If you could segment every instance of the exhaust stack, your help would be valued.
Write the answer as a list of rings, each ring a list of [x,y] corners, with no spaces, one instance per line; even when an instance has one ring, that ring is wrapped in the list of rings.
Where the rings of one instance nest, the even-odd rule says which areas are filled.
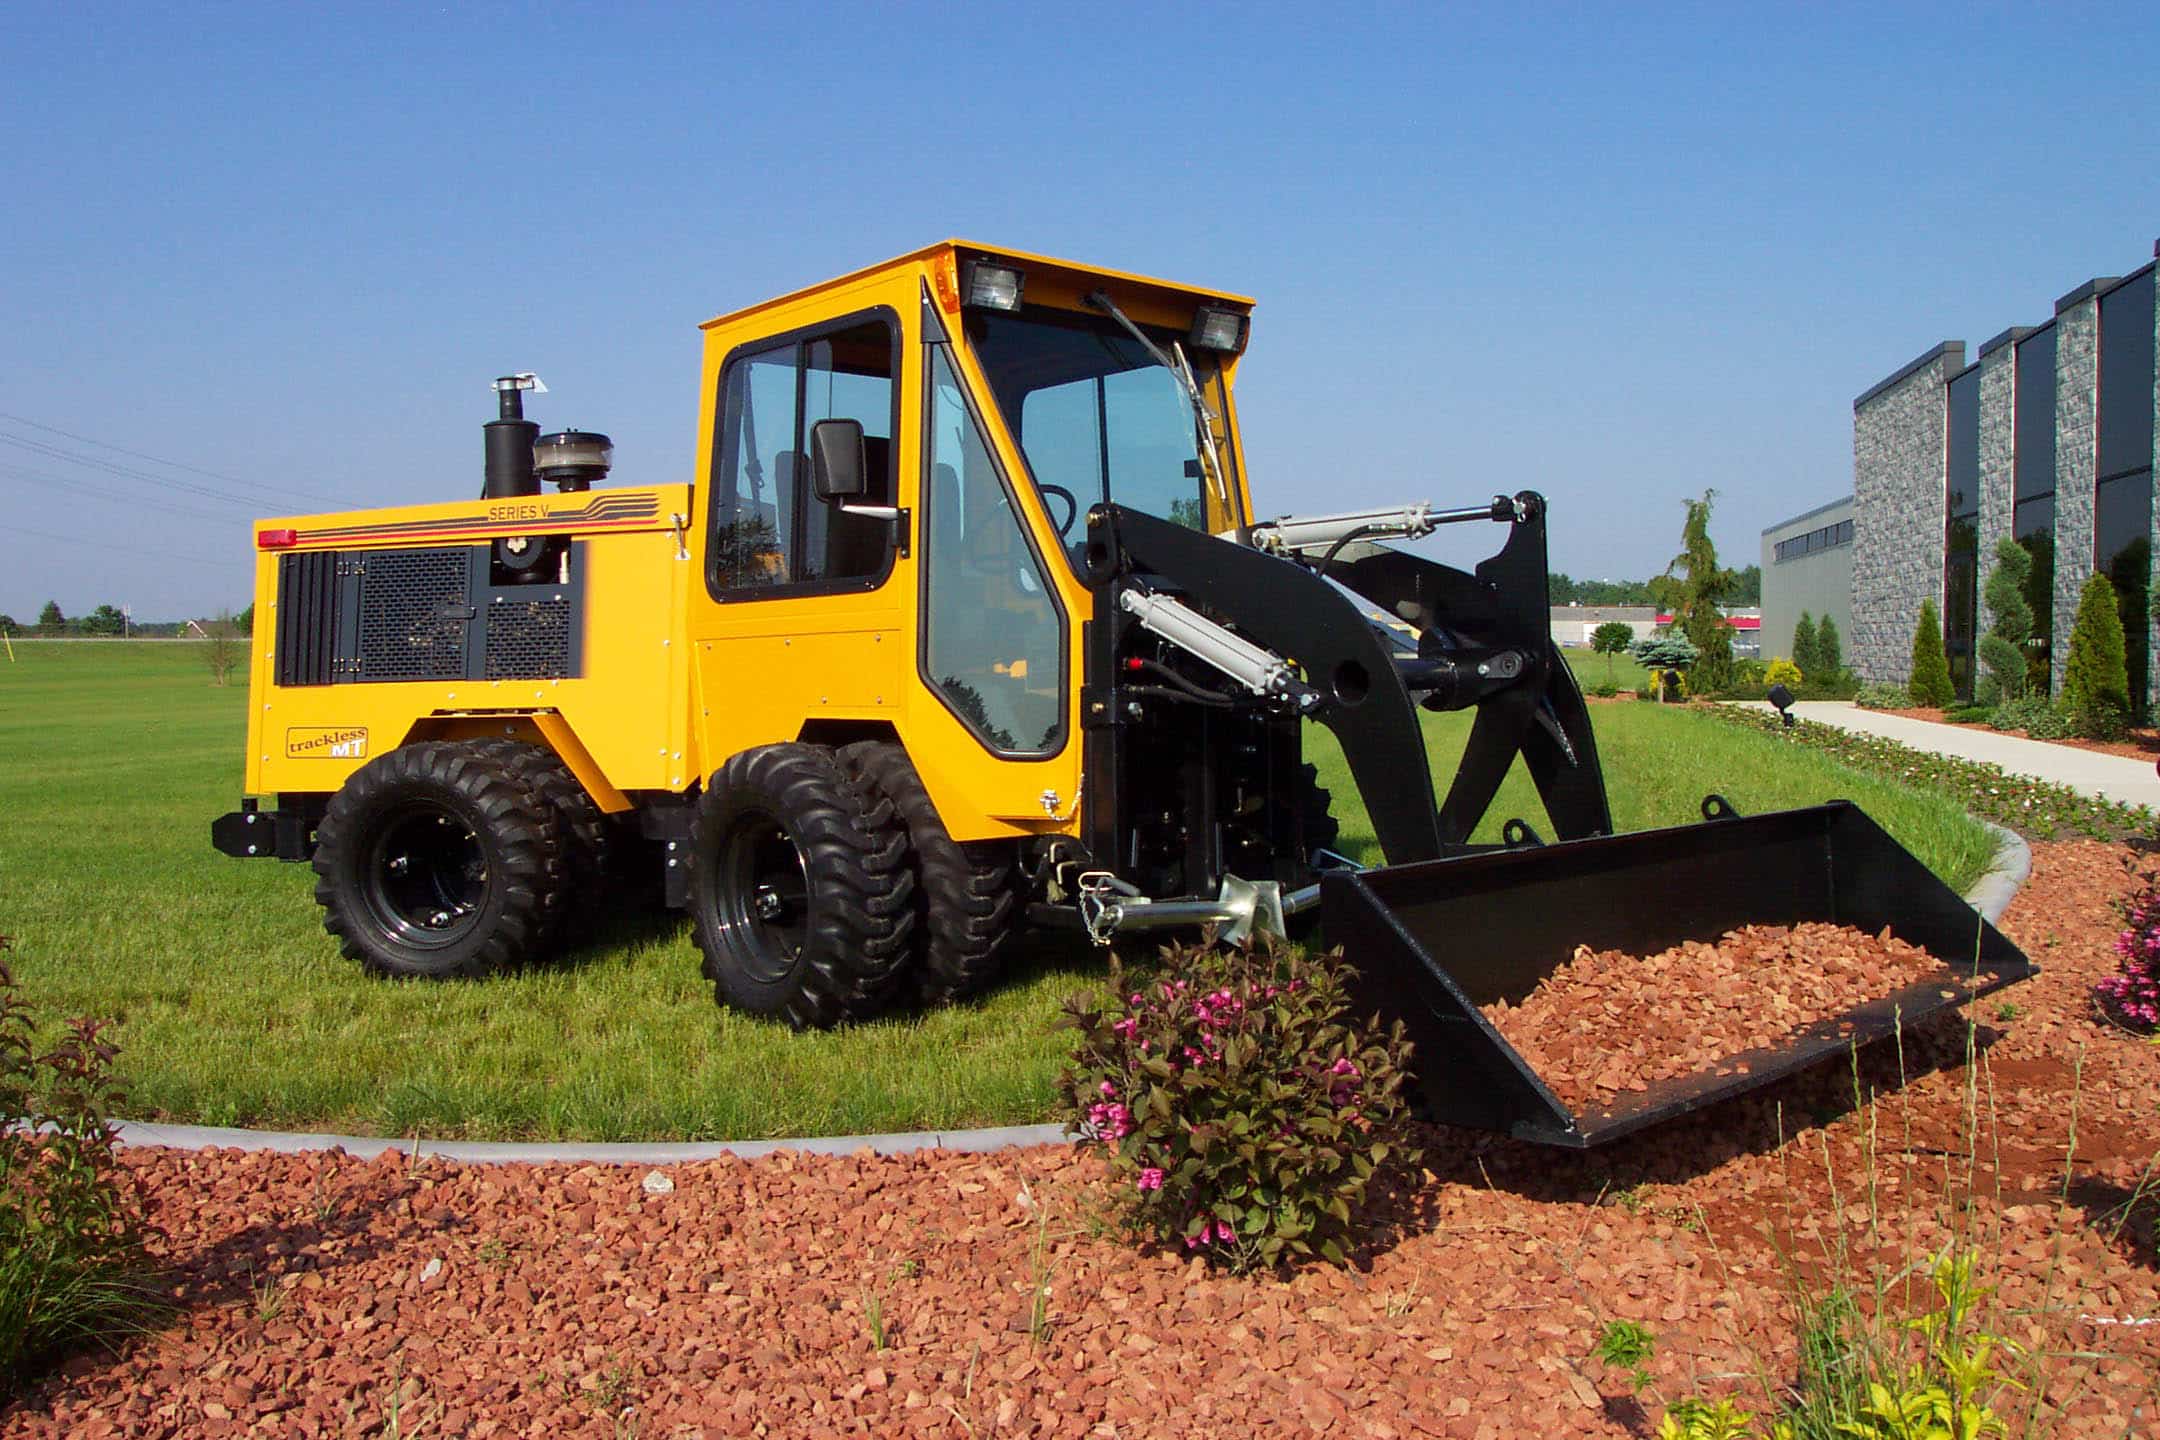
[[[493,384],[499,399],[499,418],[484,425],[485,459],[484,499],[500,499],[539,495],[540,483],[535,470],[533,447],[539,432],[538,425],[523,418],[522,395],[527,389],[542,393],[547,389],[532,372],[522,372],[498,378]]]

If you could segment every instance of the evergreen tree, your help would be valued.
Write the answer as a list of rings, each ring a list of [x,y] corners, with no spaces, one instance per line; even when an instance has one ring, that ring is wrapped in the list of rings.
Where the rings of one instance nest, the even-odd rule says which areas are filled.
[[[1674,630],[1684,634],[1700,654],[1690,673],[1690,690],[1699,695],[1727,688],[1732,682],[1733,660],[1730,630],[1721,608],[1736,590],[1739,581],[1734,571],[1721,568],[1708,529],[1716,492],[1708,489],[1699,499],[1684,499],[1683,549],[1652,584],[1662,603],[1671,604]]]
[[[1933,600],[1928,598],[1922,604],[1912,646],[1911,673],[1908,689],[1915,703],[1922,706],[1946,707],[1955,702],[1955,690],[1949,670],[1938,611]]]
[[[43,635],[61,635],[65,629],[65,618],[56,601],[48,600],[41,611],[38,628]]]
[[[1816,627],[1809,611],[1803,611],[1795,628],[1791,646],[1791,660],[1801,672],[1805,681],[1811,683],[1817,680],[1820,669],[1820,662]]]
[[[2028,677],[2025,643],[2031,636],[2033,613],[2024,593],[2033,560],[2025,547],[2006,537],[1998,541],[1995,564],[1983,587],[1983,598],[1991,617],[1991,626],[1978,645],[1979,658],[1985,668],[1975,691],[1980,703],[1997,704],[2019,698],[2025,693]]]
[[[1813,683],[1829,685],[1838,683],[1844,676],[1841,637],[1832,617],[1826,613],[1817,625],[1815,650],[1821,674]]]
[[[22,627],[11,615],[0,613],[0,632],[19,633]]]
[[[2066,661],[2061,701],[2078,733],[2095,738],[2109,738],[2120,733],[2127,720],[2129,708],[2124,637],[2113,586],[2104,574],[2094,573],[2082,586]]]

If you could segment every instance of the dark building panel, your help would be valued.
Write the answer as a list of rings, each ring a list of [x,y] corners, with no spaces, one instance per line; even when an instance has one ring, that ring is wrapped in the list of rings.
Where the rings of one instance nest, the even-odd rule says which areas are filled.
[[[1952,677],[1960,698],[1970,700],[1973,694],[1977,626],[1979,498],[1979,369],[1973,366],[1948,383],[1948,427],[1946,441],[1946,496],[1944,641]]]
[[[2056,392],[2057,328],[2051,324],[2035,332],[2018,346],[2016,361],[2015,434],[2015,484],[2018,501],[2054,494],[2056,478]]]
[[[2153,450],[2153,404],[2155,373],[2155,276],[2151,269],[2100,298],[2100,371],[2098,473],[2102,480],[2133,471],[2151,469]]]

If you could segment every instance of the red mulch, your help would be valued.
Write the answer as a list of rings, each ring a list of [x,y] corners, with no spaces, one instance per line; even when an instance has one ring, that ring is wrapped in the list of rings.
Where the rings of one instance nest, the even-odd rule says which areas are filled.
[[[1483,1006],[1485,1015],[1559,1098],[1577,1112],[1658,1081],[1703,1072],[1746,1073],[1748,1064],[1735,1058],[1933,976],[1955,986],[1956,973],[1923,950],[1883,932],[1880,936],[1834,924],[1807,922],[1794,926],[1745,926],[1711,943],[1689,941],[1647,957],[1581,946],[1519,1002]]]
[[[2112,964],[2109,901],[2126,888],[2119,848],[2078,842],[2035,846],[2037,872],[2007,921],[2046,973],[1982,1002],[1978,1066],[1967,1067],[1964,1029],[1944,1022],[1836,1068],[1829,1066],[1585,1157],[1452,1130],[1428,1134],[1425,1176],[1378,1206],[1379,1234],[1353,1268],[1240,1280],[1121,1243],[1106,1226],[1095,1166],[1058,1148],[983,1156],[734,1160],[671,1167],[672,1193],[647,1194],[641,1170],[132,1151],[128,1163],[149,1189],[181,1316],[119,1356],[84,1355],[0,1415],[0,1434],[42,1437],[386,1434],[394,1400],[402,1435],[1449,1436],[1645,1435],[1659,1410],[1587,1357],[1605,1320],[1634,1319],[1659,1337],[1652,1375],[1662,1395],[1733,1390],[1759,1408],[1758,1377],[1789,1375],[1795,1358],[1787,1263],[1896,1284],[1904,1264],[1969,1226],[2011,1338],[2049,1356],[2025,1403],[2051,1407],[2033,1434],[2111,1436],[2151,1432],[2160,1357],[2160,1268],[2149,1205],[2123,1212],[2160,1140],[2160,1051],[2100,1024],[2085,996]],[[1031,1285],[1047,1284],[1046,1333],[1029,1334]],[[864,1312],[874,1297],[888,1333],[877,1348]],[[1049,1217],[1040,1270],[1031,1259],[1040,1214]]]

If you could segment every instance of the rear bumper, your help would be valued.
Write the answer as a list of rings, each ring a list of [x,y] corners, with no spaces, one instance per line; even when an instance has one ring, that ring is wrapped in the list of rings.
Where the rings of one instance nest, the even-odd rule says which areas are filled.
[[[242,800],[242,809],[216,817],[211,824],[211,843],[218,852],[237,858],[275,858],[291,861],[309,860],[315,847],[315,832],[323,810],[321,804],[287,803],[276,809],[259,809],[255,800]],[[281,796],[279,800],[289,802],[298,797]]]

